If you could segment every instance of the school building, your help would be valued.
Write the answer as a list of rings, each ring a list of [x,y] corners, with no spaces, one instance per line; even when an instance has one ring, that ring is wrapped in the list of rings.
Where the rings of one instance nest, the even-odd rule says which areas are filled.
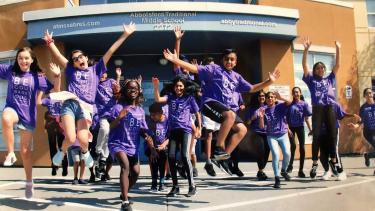
[[[235,48],[238,53],[237,71],[252,83],[257,83],[267,78],[269,72],[278,67],[281,71],[281,78],[271,88],[289,96],[293,86],[301,87],[306,100],[310,101],[309,93],[302,79],[302,37],[309,37],[312,42],[308,58],[310,69],[317,60],[326,63],[328,73],[334,65],[335,59],[334,40],[342,42],[341,66],[337,75],[336,92],[337,100],[347,112],[359,113],[361,91],[364,85],[359,70],[371,70],[373,60],[368,49],[373,52],[372,42],[366,42],[367,46],[355,36],[363,32],[357,26],[356,5],[366,6],[366,1],[306,0],[208,0],[204,1],[106,0],[5,0],[0,3],[0,63],[13,63],[17,49],[23,46],[33,46],[41,66],[46,70],[54,59],[42,39],[44,33],[47,29],[52,32],[56,43],[62,53],[68,55],[71,50],[82,49],[92,58],[99,59],[123,31],[123,24],[136,23],[137,31],[131,35],[114,55],[108,65],[109,76],[114,77],[114,66],[121,66],[125,78],[133,78],[141,74],[143,78],[143,92],[146,99],[144,106],[146,112],[153,99],[151,77],[157,75],[163,82],[173,78],[172,65],[162,58],[162,50],[166,48],[173,49],[175,41],[173,30],[175,26],[181,26],[185,32],[181,44],[181,53],[191,59],[195,58],[201,60],[208,55],[214,57],[216,63],[220,63],[221,52],[227,48]],[[43,116],[46,108],[38,107],[37,127],[34,135],[33,156],[35,166],[50,166],[50,161],[47,137],[44,127]],[[361,153],[369,149],[364,140],[360,131],[351,131],[345,126],[348,120],[344,120],[341,124],[339,149],[341,153]],[[253,160],[257,156],[256,145],[250,139],[248,134],[240,145],[241,157],[245,160]],[[4,105],[6,97],[6,81],[0,81],[0,108]],[[0,162],[5,156],[5,146],[2,140],[0,146]],[[306,147],[307,156],[311,156],[311,136]],[[364,69],[360,62],[367,58],[371,60]],[[357,46],[361,46],[361,53],[366,55],[362,58],[358,53]],[[244,94],[245,103],[249,100],[250,94]]]

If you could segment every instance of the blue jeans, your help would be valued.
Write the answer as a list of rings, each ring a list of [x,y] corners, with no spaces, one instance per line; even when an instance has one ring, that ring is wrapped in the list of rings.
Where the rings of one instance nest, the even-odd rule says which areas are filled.
[[[271,151],[272,155],[272,165],[275,177],[276,176],[280,176],[279,163],[280,156],[279,153],[279,145],[283,154],[282,170],[286,170],[290,160],[290,144],[287,133],[284,134],[279,136],[273,136],[267,135],[267,141]]]

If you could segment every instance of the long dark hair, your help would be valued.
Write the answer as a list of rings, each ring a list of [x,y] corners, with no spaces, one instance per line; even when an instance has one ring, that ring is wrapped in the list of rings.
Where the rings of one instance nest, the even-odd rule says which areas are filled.
[[[313,76],[317,76],[315,72],[316,71],[316,67],[319,65],[322,65],[326,72],[326,67],[324,63],[319,61],[320,62],[316,62],[313,66]]]
[[[258,97],[259,99],[260,94],[264,94],[264,95],[266,94],[264,90],[263,89],[257,92],[252,95],[248,104],[246,107],[253,108],[259,108],[261,106]]]
[[[198,84],[184,76],[178,75],[171,81],[173,82],[164,84],[164,87],[161,92],[162,94],[160,95],[165,95],[171,93],[175,94],[174,89],[175,85],[179,82],[183,83],[184,87],[184,94],[182,95],[192,96],[197,98],[198,96],[198,92],[200,91],[200,87]]]
[[[24,47],[20,49],[19,49],[16,54],[16,59],[13,66],[13,71],[15,75],[19,75],[23,73],[23,72],[20,68],[19,64],[18,63],[18,56],[21,52],[25,52],[25,51],[29,52],[30,55],[33,60],[33,61],[30,66],[30,72],[32,72],[34,74],[41,73],[42,71],[39,66],[38,63],[37,59],[32,49],[28,47]]]
[[[366,93],[368,90],[372,91],[372,89],[370,88],[365,88],[363,91],[363,97],[367,96],[366,95]]]
[[[298,89],[300,91],[301,95],[300,96],[300,100],[305,101],[304,96],[302,94],[301,88],[296,86],[297,87],[293,87],[292,90],[292,94],[294,90],[294,89]]]
[[[120,92],[121,94],[120,100],[119,101],[124,103],[131,104],[132,102],[132,100],[127,97],[127,89],[130,82],[136,82],[138,90],[138,94],[139,93],[135,100],[135,104],[138,106],[142,104],[144,101],[144,97],[142,92],[141,85],[139,81],[135,79],[128,79],[122,84]]]

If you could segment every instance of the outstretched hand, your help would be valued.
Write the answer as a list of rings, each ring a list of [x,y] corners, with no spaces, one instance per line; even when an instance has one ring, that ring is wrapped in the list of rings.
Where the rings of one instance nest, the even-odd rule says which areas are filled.
[[[120,67],[117,67],[115,70],[117,78],[118,77],[120,77],[122,73],[122,71]]]
[[[336,48],[341,48],[341,43],[339,41],[335,41],[335,44]]]
[[[50,71],[53,73],[54,77],[60,77],[61,75],[61,71],[59,66],[54,63],[50,63]]]
[[[184,34],[184,31],[181,30],[181,26],[176,26],[174,30],[174,35],[175,33],[176,40],[181,40]]]
[[[156,77],[152,77],[152,81],[153,87],[158,89],[159,85],[159,79]]]
[[[130,21],[129,25],[125,25],[125,24],[123,25],[124,31],[124,35],[128,36],[132,34],[136,29],[135,23],[131,22]]]
[[[52,39],[53,41],[53,32],[49,33],[48,29],[47,29],[44,34],[44,35],[42,39],[47,43],[51,41]]]
[[[306,38],[303,38],[303,45],[305,50],[308,50],[310,48],[311,44],[311,42],[308,37],[304,37]]]
[[[163,52],[164,58],[171,62],[173,62],[177,60],[178,58],[176,50],[175,49],[173,54],[169,49],[164,49]]]
[[[271,82],[275,82],[280,76],[280,70],[279,69],[275,69],[272,73],[269,73],[269,78]]]

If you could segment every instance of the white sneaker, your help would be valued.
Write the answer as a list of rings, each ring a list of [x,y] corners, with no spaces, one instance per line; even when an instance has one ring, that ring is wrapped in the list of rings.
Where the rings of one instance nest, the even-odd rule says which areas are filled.
[[[329,169],[328,171],[325,171],[322,177],[322,179],[326,181],[329,180],[332,175],[332,173]]]
[[[12,166],[17,160],[17,159],[14,152],[10,152],[12,153],[8,153],[8,155],[7,155],[3,164],[5,166]]]
[[[84,160],[85,164],[86,167],[90,168],[94,165],[94,161],[90,154],[91,153],[87,151],[86,153],[81,153],[81,159]]]
[[[28,199],[32,198],[34,193],[33,182],[26,182],[25,189],[25,197]]]
[[[343,172],[339,173],[337,179],[337,180],[342,181],[346,180],[347,178],[347,176],[344,170]]]
[[[61,166],[63,158],[64,158],[65,154],[60,150],[59,149],[55,155],[54,155],[52,159],[53,165],[57,166]]]

